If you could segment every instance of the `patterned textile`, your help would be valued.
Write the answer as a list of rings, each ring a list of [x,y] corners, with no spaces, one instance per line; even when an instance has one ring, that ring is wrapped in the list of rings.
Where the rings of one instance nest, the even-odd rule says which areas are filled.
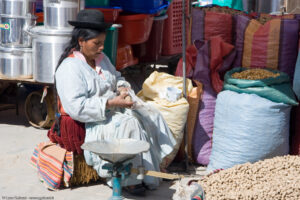
[[[84,142],[85,134],[85,124],[78,121],[73,120],[70,116],[64,115],[63,114],[60,118],[60,131],[61,135],[59,137],[57,134],[54,130],[54,128],[55,124],[53,124],[47,135],[50,140],[55,143],[58,143],[60,146],[68,151],[72,151],[75,154],[83,154],[83,149],[82,151],[81,146]]]
[[[37,169],[40,180],[44,183],[47,188],[51,190],[55,190],[61,187],[63,182],[65,187],[69,187],[69,182],[71,177],[73,173],[73,153],[61,148],[55,144],[50,142],[45,142],[38,144],[34,150],[33,154],[31,158],[31,164]]]
[[[261,24],[259,21],[242,16],[237,16],[236,36],[237,35],[236,43],[238,54],[238,56],[242,56],[241,63],[235,63],[237,68],[238,67],[269,68],[278,70],[287,73],[292,79],[294,73],[298,50],[299,28],[299,19],[284,19],[276,18],[266,22],[265,24]]]

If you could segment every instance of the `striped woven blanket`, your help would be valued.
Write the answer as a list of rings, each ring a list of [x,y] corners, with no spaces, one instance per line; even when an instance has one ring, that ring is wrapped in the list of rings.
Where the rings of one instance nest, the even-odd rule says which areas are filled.
[[[39,178],[45,185],[48,189],[53,190],[60,188],[62,184],[66,187],[69,187],[69,182],[73,173],[73,153],[66,150],[58,146],[54,143],[48,142],[44,142],[39,144],[38,144],[34,151],[30,161],[34,168],[37,169]]]

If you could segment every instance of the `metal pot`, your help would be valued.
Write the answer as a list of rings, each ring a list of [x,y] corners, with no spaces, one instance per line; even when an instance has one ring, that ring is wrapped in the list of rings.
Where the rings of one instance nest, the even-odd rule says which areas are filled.
[[[254,12],[255,10],[255,0],[243,0],[243,10],[247,12]]]
[[[255,11],[261,13],[273,13],[280,12],[283,5],[283,0],[256,0],[255,5]]]
[[[300,14],[300,1],[296,0],[285,0],[285,4],[286,12],[289,13],[296,14]]]
[[[71,26],[68,22],[76,19],[77,14],[79,10],[79,5],[78,0],[66,0],[58,1],[48,0],[44,0],[47,2],[44,6],[44,24],[46,28],[57,29],[72,27]]]
[[[65,49],[66,45],[70,42],[72,29],[63,29],[61,30],[47,29],[43,26],[37,26],[30,30],[33,35],[33,79],[39,82],[46,83],[54,83],[54,75],[56,66],[61,55]]]
[[[8,28],[2,29],[4,28],[0,29],[1,37],[1,42],[0,42],[2,46],[11,47],[31,47],[32,40],[30,35],[26,32],[30,27],[34,26],[36,22],[36,18],[32,16],[18,16],[4,15],[0,15],[0,23],[5,25],[6,23],[7,27]]]
[[[32,72],[32,49],[30,48],[8,48],[0,47],[0,72],[1,76],[8,78],[32,78],[33,73]]]
[[[17,16],[24,16],[28,14],[34,15],[36,2],[34,1],[36,0],[2,0],[1,2],[2,4],[0,13],[3,14]]]

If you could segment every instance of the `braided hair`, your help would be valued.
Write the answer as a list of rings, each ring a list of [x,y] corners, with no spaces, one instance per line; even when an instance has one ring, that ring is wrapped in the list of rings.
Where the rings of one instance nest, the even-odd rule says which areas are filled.
[[[66,58],[74,51],[79,51],[80,49],[80,47],[78,41],[79,38],[83,38],[84,41],[95,38],[96,37],[100,34],[102,33],[106,33],[106,31],[105,29],[101,30],[88,29],[84,28],[79,28],[75,27],[72,32],[72,36],[70,41],[62,54],[59,60],[55,71],[57,70],[59,66],[63,61]]]
[[[100,34],[102,33],[106,33],[106,29],[100,30],[89,29],[83,28],[79,28],[75,27],[72,32],[72,36],[70,41],[61,56],[56,67],[55,72],[56,72],[60,65],[66,57],[67,58],[74,51],[80,51],[80,48],[78,40],[79,38],[83,38],[84,41],[95,38],[96,37]],[[53,131],[59,136],[61,135],[60,130],[60,114],[58,113],[57,102],[58,94],[57,96],[56,81],[54,76],[54,89],[53,89],[55,105],[55,125]]]

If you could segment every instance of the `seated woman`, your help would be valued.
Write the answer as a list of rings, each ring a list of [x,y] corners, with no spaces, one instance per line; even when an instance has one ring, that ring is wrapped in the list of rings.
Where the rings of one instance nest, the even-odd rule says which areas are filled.
[[[110,140],[116,138],[131,138],[146,141],[150,144],[150,150],[137,156],[131,160],[133,167],[144,166],[146,170],[151,170],[160,171],[160,164],[165,156],[171,153],[175,144],[175,140],[173,136],[162,117],[158,112],[153,112],[149,115],[131,109],[134,103],[130,100],[125,99],[130,86],[124,79],[111,63],[109,59],[103,52],[106,30],[112,24],[105,23],[103,15],[100,11],[94,10],[82,10],[78,13],[76,21],[68,21],[74,27],[71,40],[61,57],[56,70],[55,77],[57,93],[62,107],[61,111],[62,117],[68,116],[68,120],[61,120],[60,126],[65,128],[70,127],[68,131],[75,131],[85,125],[85,142],[104,140]],[[87,164],[92,166],[96,170],[100,177],[107,178],[110,185],[109,173],[101,167],[107,162],[102,160],[96,155],[88,151],[84,151],[84,156]],[[136,179],[136,175],[132,174],[130,177],[123,180],[122,186],[136,186],[136,188],[140,188],[142,182]],[[160,179],[146,176],[142,183],[152,189],[159,187]],[[119,96],[118,90],[124,90]],[[74,125],[65,125],[69,123]]]

